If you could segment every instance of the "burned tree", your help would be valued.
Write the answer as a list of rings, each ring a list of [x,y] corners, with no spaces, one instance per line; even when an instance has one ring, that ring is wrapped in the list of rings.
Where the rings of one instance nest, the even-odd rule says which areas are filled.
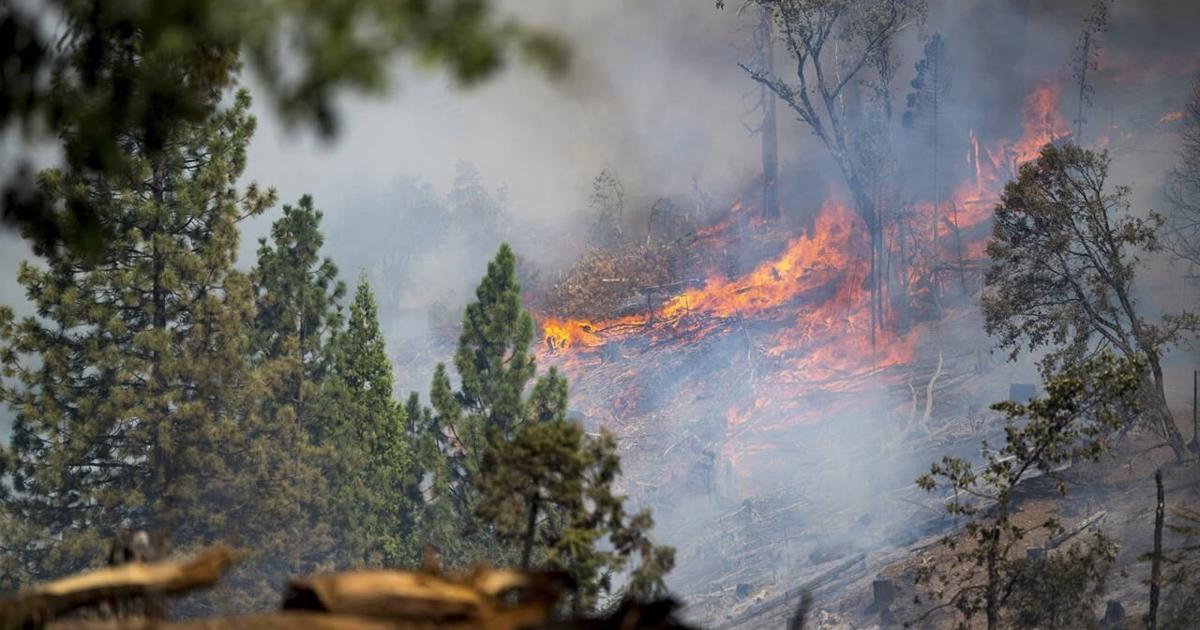
[[[749,115],[760,114],[761,118],[757,125],[747,126],[750,133],[759,135],[761,142],[762,182],[763,190],[763,217],[768,220],[777,220],[781,217],[778,194],[778,147],[776,95],[766,84],[760,83],[758,87],[758,99]],[[758,6],[759,22],[753,30],[753,48],[754,52],[750,66],[768,76],[773,76],[775,72],[774,48],[775,44],[774,27],[770,11],[765,6]],[[749,7],[754,4],[748,1],[744,7]]]
[[[1158,620],[1159,627],[1165,630],[1183,630],[1194,624],[1196,611],[1200,605],[1200,510],[1193,507],[1177,505],[1171,512],[1171,523],[1165,526],[1178,538],[1178,544],[1173,548],[1162,552],[1163,572],[1159,579],[1162,600]]]
[[[774,93],[763,86],[760,97],[763,117],[759,132],[762,140],[763,196],[764,215],[769,219],[780,219],[780,208],[778,194],[778,146],[776,116],[776,99]],[[774,74],[774,37],[769,13],[763,10],[761,24],[756,36],[761,51],[763,62],[762,66],[766,72]]]
[[[1165,317],[1158,323],[1150,323],[1143,315],[1134,296],[1133,286],[1140,255],[1159,250],[1158,232],[1164,220],[1152,211],[1146,219],[1130,215],[1128,186],[1108,186],[1109,156],[1072,146],[1045,145],[1038,159],[1022,166],[1018,178],[1007,185],[995,215],[992,236],[986,250],[992,261],[985,277],[983,304],[986,328],[1015,359],[1022,349],[1049,351],[1041,366],[1047,374],[1082,360],[1099,347],[1110,347],[1126,357],[1143,357],[1142,392],[1145,400],[1140,415],[1166,440],[1178,459],[1187,456],[1186,447],[1166,402],[1160,358],[1165,348],[1197,328],[1197,318],[1191,313]]]
[[[595,218],[589,237],[590,244],[603,248],[616,248],[623,242],[622,222],[624,211],[624,189],[619,178],[610,170],[606,168],[593,180],[589,204]]]
[[[1075,127],[1075,143],[1082,143],[1083,126],[1086,121],[1084,109],[1091,106],[1094,89],[1091,76],[1098,68],[1100,49],[1099,35],[1107,31],[1108,25],[1108,10],[1112,0],[1095,0],[1089,14],[1084,18],[1083,27],[1072,64],[1072,77],[1077,82],[1078,94],[1077,114],[1074,121]]]
[[[1152,565],[1150,583],[1150,599],[1149,608],[1146,618],[1146,623],[1148,630],[1157,630],[1158,622],[1158,612],[1160,600],[1161,574],[1163,554],[1162,549],[1162,537],[1165,512],[1165,503],[1161,468],[1155,472],[1156,495],[1156,501],[1154,535],[1154,546],[1151,558]]]
[[[907,97],[903,122],[906,127],[921,132],[931,149],[932,157],[930,164],[932,180],[933,206],[930,228],[931,254],[934,258],[932,264],[936,265],[938,252],[937,239],[941,193],[939,175],[941,117],[949,99],[950,82],[947,69],[946,46],[943,37],[938,33],[934,33],[925,45],[923,58],[916,63],[916,75],[910,84],[913,90]]]
[[[1180,161],[1167,177],[1166,192],[1172,208],[1170,219],[1171,237],[1168,241],[1168,246],[1175,255],[1192,267],[1192,279],[1200,278],[1195,273],[1195,267],[1200,266],[1200,76],[1193,85],[1192,91],[1185,106],[1181,136]]]
[[[871,181],[869,160],[872,139],[855,124],[863,118],[867,100],[859,95],[856,88],[865,83],[886,81],[890,45],[895,35],[923,18],[925,9],[922,0],[755,0],[770,16],[795,64],[795,83],[787,82],[777,74],[742,65],[751,78],[768,88],[785,103],[824,145],[840,170],[856,209],[869,231],[871,244],[873,304],[879,305],[880,276],[877,270],[884,246],[879,202]],[[884,98],[879,101],[890,117],[890,99]]]

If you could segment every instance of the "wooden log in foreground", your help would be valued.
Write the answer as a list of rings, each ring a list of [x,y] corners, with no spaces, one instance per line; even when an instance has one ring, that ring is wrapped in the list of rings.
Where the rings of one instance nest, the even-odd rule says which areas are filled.
[[[16,595],[0,601],[0,628],[47,628],[55,630],[233,630],[385,630],[389,629],[510,630],[538,628],[544,630],[642,630],[687,628],[672,615],[677,606],[671,599],[643,604],[626,602],[605,618],[553,621],[553,610],[571,584],[565,574],[480,568],[461,575],[441,575],[435,571],[364,570],[322,575],[294,580],[288,586],[282,611],[175,621],[144,617],[75,617],[56,619],[60,615],[117,600],[173,594],[213,585],[235,560],[236,553],[221,546],[180,561],[137,562],[83,573],[21,590]]]
[[[461,626],[436,626],[429,623],[401,622],[390,622],[386,620],[351,616],[333,615],[310,612],[283,612],[205,618],[176,622],[139,618],[124,618],[100,620],[94,619],[74,619],[58,621],[47,626],[47,630],[298,630],[426,630],[434,627],[455,630],[467,630]]]
[[[512,625],[495,625],[506,622],[490,619],[451,623],[437,622],[426,619],[388,619],[323,613],[310,611],[285,611],[277,613],[266,613],[197,619],[170,623],[148,619],[65,620],[49,625],[50,630],[430,630],[489,630]],[[554,621],[519,626],[528,630],[693,630],[677,620],[672,613],[679,607],[669,599],[647,604],[625,604],[608,616],[601,618]]]
[[[70,611],[109,600],[179,593],[215,584],[224,572],[236,561],[238,554],[227,547],[215,547],[183,559],[154,562],[136,562],[84,572],[72,576],[22,589],[12,596],[0,600],[0,627],[9,628],[41,624]]]
[[[291,581],[285,596],[284,610],[304,610],[340,615],[350,615],[401,622],[406,621],[454,625],[469,628],[504,630],[546,623],[550,620],[553,609],[568,585],[564,575],[545,572],[525,572],[482,568],[458,578],[447,578],[427,573],[381,570],[344,572]]]

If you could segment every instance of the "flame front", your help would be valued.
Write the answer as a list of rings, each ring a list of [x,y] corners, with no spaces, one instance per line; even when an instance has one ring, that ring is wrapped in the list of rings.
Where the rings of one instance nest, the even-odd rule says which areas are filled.
[[[853,400],[853,394],[901,377],[893,368],[913,361],[923,327],[904,329],[883,321],[872,339],[870,282],[870,245],[864,221],[836,195],[824,202],[810,230],[789,240],[781,252],[738,278],[711,272],[701,286],[684,289],[641,314],[594,321],[541,317],[544,342],[539,359],[561,366],[578,384],[585,375],[596,374],[577,394],[577,402],[590,414],[616,422],[657,412],[646,382],[675,358],[723,339],[745,338],[737,348],[750,376],[703,374],[701,378],[727,382],[706,384],[732,400],[722,414],[726,435],[724,455],[733,462],[751,453],[771,451],[760,440],[744,440],[735,448],[729,444],[752,427],[756,432],[819,421],[836,404],[829,396]],[[935,225],[938,248],[932,255],[934,263],[955,253],[962,259],[982,260],[992,210],[1004,181],[1014,176],[1019,165],[1036,157],[1042,145],[1070,135],[1070,129],[1058,110],[1058,91],[1052,83],[1042,83],[1028,96],[1023,112],[1023,133],[1018,140],[985,147],[972,130],[968,139],[968,179],[956,185],[947,199],[915,204],[916,225]],[[697,232],[700,246],[726,245],[743,205],[738,200],[725,221]],[[883,318],[890,317],[889,296],[881,296]],[[893,244],[900,235],[894,227],[883,237]]]

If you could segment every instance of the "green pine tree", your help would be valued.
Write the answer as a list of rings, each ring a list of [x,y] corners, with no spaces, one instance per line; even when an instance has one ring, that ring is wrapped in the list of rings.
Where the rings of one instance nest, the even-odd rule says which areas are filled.
[[[387,355],[374,295],[364,276],[360,277],[350,309],[347,327],[335,340],[330,372],[322,399],[329,407],[321,414],[328,418],[323,443],[331,446],[330,479],[334,493],[334,531],[339,532],[339,546],[350,566],[411,565],[416,563],[420,549],[415,538],[418,509],[422,502],[420,486],[422,474],[415,464],[416,454],[406,420],[406,410],[394,400],[392,367]],[[419,407],[411,413],[421,414]]]
[[[654,523],[647,512],[627,515],[624,498],[612,488],[620,472],[615,440],[611,435],[587,436],[579,425],[567,420],[568,383],[553,369],[537,378],[535,361],[528,351],[535,331],[531,315],[521,306],[515,255],[503,244],[476,291],[477,301],[466,306],[455,364],[462,384],[455,392],[444,365],[437,366],[430,394],[434,412],[423,425],[430,476],[429,509],[444,525],[428,535],[453,565],[485,560],[495,564],[551,567],[569,572],[579,586],[573,605],[578,611],[594,610],[602,594],[614,595],[614,576],[627,570],[626,591],[634,597],[654,597],[666,592],[661,578],[674,566],[673,549],[653,545],[648,534]],[[641,561],[629,571],[629,562],[636,557]],[[418,403],[413,398],[409,408],[415,412]]]
[[[69,249],[39,248],[40,262],[23,265],[18,276],[38,314],[17,321],[9,308],[0,308],[0,353],[5,381],[0,396],[16,413],[11,442],[4,451],[0,500],[1,579],[8,588],[103,563],[108,540],[120,528],[140,528],[169,533],[177,550],[227,539],[253,553],[233,577],[224,605],[235,608],[270,600],[285,575],[309,570],[301,551],[321,553],[318,537],[302,526],[306,493],[321,480],[297,453],[304,436],[265,411],[258,402],[271,385],[272,372],[248,363],[255,302],[249,278],[234,269],[240,218],[260,214],[273,203],[275,193],[251,186],[240,194],[234,185],[245,167],[246,147],[254,128],[248,94],[239,92],[230,108],[217,110],[201,123],[177,129],[159,151],[133,133],[124,140],[133,169],[128,176],[82,177],[49,169],[40,178],[43,194],[58,200],[82,199],[100,209],[104,224],[121,235],[94,261]]]
[[[531,569],[536,543],[555,537],[553,518],[582,509],[584,472],[586,466],[582,427],[566,420],[566,382],[552,368],[549,374],[538,380],[530,397],[530,417],[510,439],[496,432],[484,455],[479,482],[482,497],[475,511],[493,527],[497,537],[503,542],[520,548],[520,567]]]
[[[275,403],[278,409],[290,409],[295,415],[297,423],[314,435],[320,432],[315,418],[309,417],[306,407],[318,391],[330,361],[330,342],[343,323],[339,303],[345,294],[345,284],[337,279],[338,271],[332,260],[319,253],[325,241],[319,225],[324,215],[314,207],[312,197],[305,194],[296,206],[284,205],[282,217],[273,222],[270,241],[261,238],[254,276],[257,292],[256,342],[264,360],[287,360],[283,383]]]

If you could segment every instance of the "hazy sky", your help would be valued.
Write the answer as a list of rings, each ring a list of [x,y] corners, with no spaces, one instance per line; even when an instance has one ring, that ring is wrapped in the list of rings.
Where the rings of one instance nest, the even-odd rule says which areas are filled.
[[[403,68],[397,71],[397,90],[385,100],[344,99],[342,132],[332,144],[313,140],[313,133],[279,127],[259,103],[261,124],[250,153],[249,177],[277,187],[284,201],[310,191],[329,216],[354,210],[345,206],[347,193],[382,189],[399,174],[416,175],[445,191],[459,159],[475,162],[490,186],[507,185],[511,212],[521,218],[555,218],[578,211],[584,205],[592,178],[606,165],[616,170],[632,190],[652,186],[657,191],[689,191],[693,176],[702,178],[712,187],[730,186],[753,172],[758,145],[741,124],[751,101],[742,97],[752,87],[734,64],[747,53],[733,46],[738,18],[730,11],[721,12],[701,0],[629,0],[598,2],[563,2],[559,0],[516,0],[501,4],[529,20],[569,35],[574,51],[574,71],[565,81],[551,82],[533,68],[514,66],[481,87],[463,91],[437,75]]]
[[[507,186],[510,211],[520,219],[558,221],[581,216],[592,179],[604,166],[616,170],[633,196],[688,192],[697,179],[708,189],[728,193],[752,180],[758,164],[759,143],[744,128],[755,89],[735,63],[747,59],[750,17],[736,15],[737,1],[718,12],[710,0],[503,0],[499,9],[566,35],[574,49],[574,70],[565,81],[552,82],[530,68],[512,67],[478,88],[463,92],[439,74],[397,64],[395,89],[383,99],[341,98],[341,133],[332,141],[319,141],[309,129],[282,127],[263,101],[254,105],[261,124],[251,146],[246,180],[277,188],[284,203],[310,192],[331,223],[354,216],[356,202],[385,197],[390,181],[409,174],[428,181],[444,194],[459,159],[475,162],[490,187]],[[933,0],[929,28],[943,31],[961,69],[959,91],[970,115],[985,124],[1010,125],[1022,92],[1012,86],[1036,74],[1064,77],[1080,18],[1091,0]],[[1140,53],[1196,50],[1197,2],[1179,0],[1118,1],[1110,37],[1117,63]],[[19,306],[22,301],[12,271],[29,250],[9,231],[0,231],[0,301]],[[781,149],[785,159],[824,154],[781,105]],[[1139,161],[1139,190],[1155,190],[1171,157],[1168,150]],[[918,46],[916,28],[900,46],[902,58],[896,85],[897,100],[902,104]],[[255,240],[277,214],[270,214],[246,227],[241,265],[250,265]],[[1180,68],[1134,66],[1137,71],[1180,75]],[[330,242],[330,251],[355,247],[353,243]],[[1100,94],[1097,98],[1107,105],[1124,96]],[[1109,115],[1128,117],[1130,112],[1112,107]],[[1172,103],[1152,103],[1148,110],[1161,111]],[[780,55],[780,73],[787,73],[786,56]]]

